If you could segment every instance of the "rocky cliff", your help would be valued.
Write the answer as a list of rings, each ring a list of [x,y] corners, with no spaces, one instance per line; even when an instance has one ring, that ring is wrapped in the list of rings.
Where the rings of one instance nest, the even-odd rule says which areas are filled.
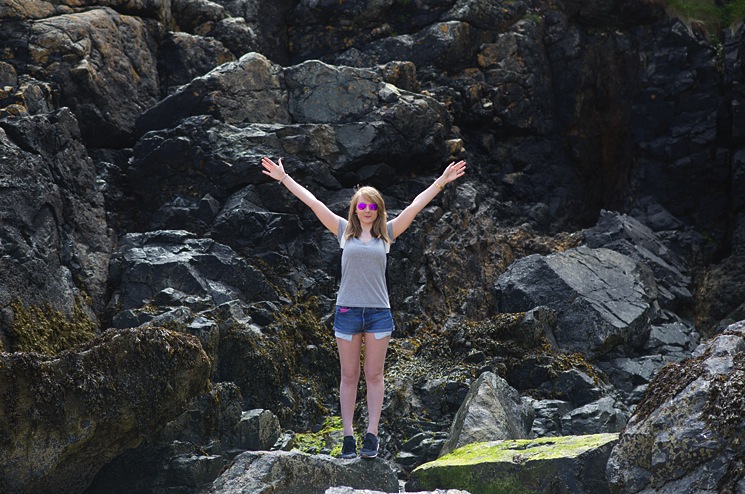
[[[390,287],[397,328],[389,355],[382,453],[404,481],[412,469],[438,457],[443,445],[483,436],[459,429],[469,422],[472,387],[487,370],[505,382],[493,403],[512,403],[516,409],[482,415],[532,417],[526,437],[620,433],[640,403],[658,404],[657,372],[707,354],[696,347],[745,317],[745,156],[744,83],[745,31],[739,23],[714,30],[695,19],[681,18],[662,0],[598,1],[324,0],[0,0],[0,348],[4,383],[36,382],[42,397],[2,408],[3,458],[17,458],[12,431],[36,430],[25,450],[38,452],[39,466],[9,459],[3,466],[0,487],[11,492],[63,483],[68,492],[218,491],[233,477],[213,481],[245,449],[289,449],[300,442],[294,433],[317,431],[337,412],[337,359],[328,321],[335,296],[336,244],[305,207],[260,172],[261,156],[284,157],[288,172],[341,215],[358,183],[380,188],[394,216],[452,160],[467,159],[469,174],[438,197],[396,243],[389,257]],[[610,466],[611,487],[623,492],[646,488],[633,459],[619,457],[634,442],[622,435]],[[287,432],[272,445],[246,440],[250,410],[269,410]],[[145,395],[148,389],[170,403],[131,428],[140,415],[112,416],[107,407]],[[117,357],[129,337],[154,367],[149,370]],[[103,387],[87,395],[81,370],[66,372],[75,361]],[[741,471],[735,468],[712,480],[714,487],[737,484]],[[634,435],[646,434],[650,404],[632,423]],[[67,450],[52,439],[79,420]],[[105,424],[110,436],[83,433],[87,424]],[[741,423],[717,429],[725,444]],[[329,453],[333,444],[324,444],[306,451]],[[279,424],[263,436],[279,437]]]

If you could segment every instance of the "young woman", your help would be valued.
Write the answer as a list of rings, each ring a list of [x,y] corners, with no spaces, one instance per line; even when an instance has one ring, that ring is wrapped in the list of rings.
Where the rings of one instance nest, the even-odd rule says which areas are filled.
[[[367,391],[368,426],[360,454],[364,459],[377,457],[379,444],[378,430],[384,395],[384,362],[391,334],[394,328],[385,278],[386,254],[391,243],[409,227],[417,214],[449,183],[465,174],[466,161],[454,162],[448,165],[440,177],[419,195],[395,218],[389,221],[381,194],[373,187],[360,187],[351,199],[347,219],[338,216],[308,190],[293,180],[284,170],[281,157],[277,163],[266,157],[262,161],[263,173],[278,181],[312,210],[324,226],[337,237],[343,250],[341,279],[336,305],[334,327],[341,365],[340,405],[344,434],[342,458],[355,458],[357,454],[353,430],[353,419],[359,381],[362,344],[364,340],[364,372]]]

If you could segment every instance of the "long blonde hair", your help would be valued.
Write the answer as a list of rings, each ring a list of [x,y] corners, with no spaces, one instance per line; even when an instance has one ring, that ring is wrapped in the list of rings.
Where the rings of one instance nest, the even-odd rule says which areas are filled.
[[[373,187],[367,186],[363,186],[358,189],[350,201],[348,217],[348,223],[344,233],[346,239],[359,237],[362,232],[362,228],[356,213],[358,204],[363,197],[366,201],[375,203],[378,207],[378,214],[371,228],[371,233],[373,237],[382,239],[391,244],[392,240],[388,234],[387,223],[387,214],[384,199],[378,190]]]

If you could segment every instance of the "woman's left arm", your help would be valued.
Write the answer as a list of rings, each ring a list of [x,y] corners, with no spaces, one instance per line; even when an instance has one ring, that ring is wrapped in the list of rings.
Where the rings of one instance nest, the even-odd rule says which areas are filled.
[[[445,185],[459,178],[465,174],[466,162],[464,161],[450,163],[439,178],[435,182],[422,192],[394,219],[391,222],[394,237],[398,237],[402,233],[409,227],[418,213],[427,206],[438,193],[444,189]]]

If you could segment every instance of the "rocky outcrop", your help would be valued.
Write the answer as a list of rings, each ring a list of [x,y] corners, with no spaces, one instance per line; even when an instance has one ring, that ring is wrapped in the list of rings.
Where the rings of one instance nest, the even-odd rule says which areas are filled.
[[[0,406],[0,443],[3,453],[0,459],[0,486],[3,492],[24,493],[53,492],[77,494],[87,487],[99,469],[123,452],[147,440],[169,421],[177,417],[189,401],[203,393],[208,385],[209,362],[197,339],[160,329],[110,331],[75,352],[65,352],[52,359],[30,354],[0,354],[0,390],[4,398]]]
[[[381,459],[370,461],[361,459],[351,460],[341,460],[322,455],[310,455],[294,452],[283,452],[246,452],[236,458],[233,466],[220,476],[208,491],[209,494],[267,494],[278,491],[302,494],[323,494],[331,486],[345,486],[362,489],[379,490],[385,492],[398,492],[398,481],[395,471],[389,463]]]
[[[612,493],[648,493],[664,491],[683,493],[736,492],[743,483],[743,455],[742,432],[745,425],[741,414],[745,396],[745,322],[739,322],[729,327],[721,334],[698,348],[690,359],[666,366],[656,375],[650,384],[645,400],[640,403],[621,436],[609,459],[607,473]]]
[[[604,493],[609,492],[603,469],[618,438],[617,434],[584,435],[524,440],[513,440],[476,443],[465,446],[435,461],[419,467],[413,471],[406,486],[406,492],[438,488],[455,488],[475,492],[539,492],[551,494]]]

